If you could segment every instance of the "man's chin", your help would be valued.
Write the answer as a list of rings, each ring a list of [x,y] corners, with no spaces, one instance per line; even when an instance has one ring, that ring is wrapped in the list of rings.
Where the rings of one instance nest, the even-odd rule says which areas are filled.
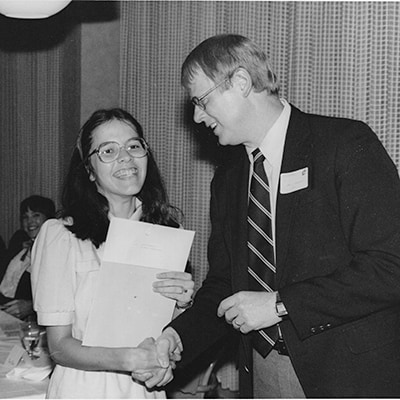
[[[217,135],[216,134],[217,140],[219,145],[224,146],[229,145],[222,135],[221,136]]]
[[[223,146],[232,146],[235,144],[230,143],[229,140],[225,140],[222,138],[218,137],[218,145]]]

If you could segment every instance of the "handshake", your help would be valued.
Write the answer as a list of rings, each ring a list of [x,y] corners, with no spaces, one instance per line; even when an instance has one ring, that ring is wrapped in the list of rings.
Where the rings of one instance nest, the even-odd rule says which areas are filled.
[[[132,371],[132,377],[135,381],[142,382],[150,389],[156,386],[161,387],[169,383],[173,378],[172,370],[176,368],[176,362],[180,361],[183,347],[179,336],[173,328],[167,327],[163,332],[155,341],[154,338],[148,338],[139,344],[138,349],[138,358],[137,362],[138,368]]]

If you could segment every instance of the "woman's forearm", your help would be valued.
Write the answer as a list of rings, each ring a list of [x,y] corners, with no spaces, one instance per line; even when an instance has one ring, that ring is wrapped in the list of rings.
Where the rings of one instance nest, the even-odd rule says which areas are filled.
[[[68,367],[77,369],[97,371],[101,370],[120,371],[126,371],[131,372],[140,369],[151,369],[159,367],[157,355],[151,339],[146,339],[139,347],[133,348],[112,348],[83,346],[81,341],[78,340],[66,333],[64,327],[48,327],[47,331],[50,354],[54,361],[58,364]]]

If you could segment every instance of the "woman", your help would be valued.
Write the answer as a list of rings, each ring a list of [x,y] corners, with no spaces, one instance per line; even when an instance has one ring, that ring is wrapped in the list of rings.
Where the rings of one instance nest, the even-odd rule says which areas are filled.
[[[20,219],[22,229],[17,231],[12,237],[9,244],[8,255],[8,265],[0,285],[0,302],[2,310],[20,319],[24,319],[33,316],[31,281],[31,247],[43,223],[50,218],[54,218],[55,212],[55,204],[51,199],[37,195],[33,195],[23,200],[20,205]]]
[[[162,181],[153,156],[144,139],[141,125],[128,113],[122,109],[97,110],[82,127],[72,158],[62,198],[62,219],[48,221],[44,225],[34,246],[33,288],[35,309],[38,314],[38,323],[47,327],[47,337],[50,351],[56,366],[51,378],[47,394],[48,398],[149,398],[166,397],[162,391],[148,392],[144,386],[133,381],[130,373],[135,370],[150,369],[159,366],[152,340],[146,339],[138,348],[103,348],[82,346],[82,339],[88,316],[110,218],[117,217],[143,221],[179,228],[177,210],[168,204]],[[158,276],[164,279],[156,284],[154,290],[165,296],[176,300],[177,307],[184,308],[190,305],[194,284],[189,273],[169,272]]]

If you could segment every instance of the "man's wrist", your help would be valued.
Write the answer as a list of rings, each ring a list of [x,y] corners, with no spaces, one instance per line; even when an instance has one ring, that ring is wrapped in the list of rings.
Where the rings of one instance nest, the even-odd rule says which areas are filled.
[[[189,302],[181,306],[180,306],[178,302],[176,302],[176,308],[179,310],[186,310],[190,308],[190,306],[191,308],[193,304],[193,300],[192,298]]]
[[[287,319],[288,317],[288,312],[282,300],[281,300],[279,292],[277,290],[276,295],[275,311],[277,315],[277,316],[283,319]]]

